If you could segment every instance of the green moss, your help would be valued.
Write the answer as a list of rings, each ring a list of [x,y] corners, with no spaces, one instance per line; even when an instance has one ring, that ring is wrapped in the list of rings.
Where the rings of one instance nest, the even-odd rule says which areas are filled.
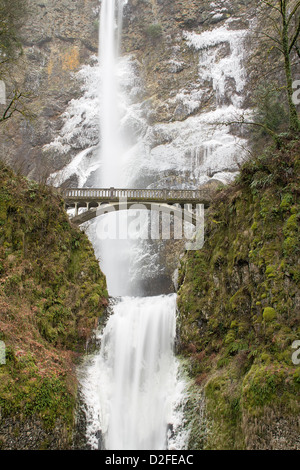
[[[276,312],[274,308],[270,307],[266,307],[265,309],[264,307],[263,316],[264,320],[267,322],[273,321],[276,317]]]
[[[299,238],[294,236],[290,236],[286,238],[283,243],[283,251],[286,256],[292,255],[294,253],[299,252]]]
[[[265,274],[266,274],[268,278],[272,278],[276,276],[276,271],[274,266],[268,266],[266,269]]]
[[[290,216],[284,225],[283,230],[283,232],[285,236],[289,236],[291,233],[292,232],[297,232],[299,228],[299,214],[294,214]]]
[[[251,229],[254,233],[257,229],[258,227],[258,225],[256,221],[252,224]]]
[[[298,322],[299,276],[300,142],[296,141],[275,154],[273,149],[244,165],[237,181],[216,196],[206,215],[205,243],[201,251],[187,253],[182,261],[180,288],[178,293],[180,353],[188,357],[191,363],[191,376],[198,382],[199,362],[206,377],[205,394],[207,402],[207,415],[209,434],[206,438],[205,448],[257,448],[263,444],[268,449],[270,434],[263,435],[260,430],[264,428],[265,410],[273,410],[268,419],[268,432],[275,432],[277,415],[296,426],[296,417],[300,408],[298,383],[299,375],[291,359],[291,343],[299,337]]]
[[[224,344],[227,345],[234,342],[235,340],[235,332],[233,330],[229,330],[229,331],[226,336],[224,340]]]
[[[292,413],[295,409],[295,399],[299,390],[298,386],[294,383],[293,376],[288,368],[283,366],[279,363],[272,361],[272,365],[254,365],[244,379],[243,384],[243,390],[242,399],[244,408],[251,414],[257,416],[262,415],[264,411],[264,407],[271,404],[285,407],[287,412]]]
[[[238,387],[232,387],[232,380],[227,372],[225,372],[211,378],[207,383],[205,387],[205,393],[208,421],[208,433],[205,444],[205,450],[226,450],[238,448],[244,448],[244,444],[241,438],[242,434],[240,431],[241,421],[240,398],[240,391]]]
[[[293,195],[289,193],[283,196],[280,204],[280,208],[285,211],[287,211],[291,209],[291,206],[293,202]]]
[[[151,38],[152,40],[156,40],[160,38],[161,37],[163,32],[162,25],[158,23],[153,23],[146,28],[146,32],[147,36]]]
[[[104,315],[107,304],[106,280],[95,257],[92,246],[85,234],[70,224],[69,219],[63,208],[63,202],[50,188],[36,184],[16,175],[0,164],[0,301],[1,305],[0,314],[2,337],[6,345],[6,364],[0,367],[0,403],[2,416],[22,414],[29,417],[35,416],[42,420],[47,429],[53,429],[58,421],[71,430],[74,424],[75,397],[77,384],[73,366],[85,349],[86,342],[99,319]]]

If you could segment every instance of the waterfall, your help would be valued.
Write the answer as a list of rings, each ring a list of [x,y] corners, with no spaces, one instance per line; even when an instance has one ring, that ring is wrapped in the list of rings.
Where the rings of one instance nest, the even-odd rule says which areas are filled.
[[[165,444],[168,412],[168,401],[172,395],[175,380],[171,373],[174,371],[172,350],[175,333],[174,313],[175,305],[174,298],[128,298],[123,300],[116,305],[114,314],[110,319],[103,335],[102,344],[98,365],[100,374],[101,385],[99,389],[104,416],[104,422],[107,426],[105,441],[108,449],[163,449]],[[104,381],[108,384],[108,389],[103,385]]]
[[[176,324],[176,295],[172,294],[164,296],[132,298],[128,297],[123,298],[115,305],[114,314],[110,317],[101,337],[101,349],[89,365],[81,382],[87,408],[88,432],[88,440],[91,448],[98,448],[97,430],[101,429],[101,442],[106,450],[160,450],[170,448],[180,449],[184,444],[185,431],[176,433],[177,427],[181,424],[179,414],[175,412],[175,405],[180,405],[185,382],[178,379],[178,364],[173,352]]]
[[[120,186],[122,182],[121,177],[120,161],[122,153],[122,144],[120,136],[120,118],[118,104],[118,95],[117,62],[119,53],[122,22],[122,13],[124,0],[102,0],[101,7],[99,38],[99,58],[101,78],[100,95],[100,108],[101,160],[100,187]]]
[[[122,158],[124,154],[124,146],[121,136],[118,73],[123,7],[125,0],[102,0],[101,4],[99,36],[100,91],[100,143],[99,158],[101,163],[95,182],[96,186],[105,188],[114,187],[120,188],[124,186],[122,166]],[[117,240],[114,231],[116,226],[127,225],[127,216],[126,212],[107,214],[102,220],[96,220],[96,237],[94,233],[94,245],[98,245],[99,256],[102,261],[101,266],[106,275],[109,292],[114,296],[123,295],[128,293],[130,281],[126,272],[126,264],[128,260],[130,247],[127,240]],[[106,238],[102,237],[105,232]],[[100,243],[97,237],[101,238]]]
[[[120,450],[157,450],[171,448],[182,448],[184,432],[174,432],[182,423],[180,412],[184,383],[179,377],[178,363],[174,353],[174,348],[176,325],[176,294],[151,297],[129,297],[130,281],[128,263],[134,254],[128,240],[117,240],[112,236],[105,240],[96,239],[94,231],[91,237],[96,250],[100,249],[101,267],[107,277],[109,294],[117,297],[112,304],[113,311],[104,329],[100,334],[101,348],[85,368],[81,380],[81,391],[86,408],[87,434],[88,445],[93,449]],[[121,35],[123,0],[102,0],[101,8],[99,45],[99,56],[101,81],[100,92],[100,154],[101,164],[98,174],[99,185],[103,187],[122,187],[122,157],[124,153],[124,146],[120,134],[120,115],[118,107],[118,96],[119,90],[117,76],[119,42]],[[103,221],[107,226],[108,235],[112,235],[110,231],[110,223],[114,226],[117,217],[119,223],[126,223],[126,213],[115,213],[106,215]],[[98,220],[96,233],[103,233],[104,228]]]
[[[208,11],[204,4],[198,9],[221,21],[184,30],[182,18],[174,18],[178,25],[171,37],[168,27],[164,33],[164,45],[169,48],[169,61],[163,47],[162,70],[169,64],[168,80],[162,75],[162,93],[158,101],[148,85],[147,64],[151,50],[143,51],[137,35],[137,49],[130,54],[120,54],[122,16],[127,0],[99,0],[101,11],[98,57],[92,56],[89,64],[84,65],[76,75],[83,89],[80,98],[71,100],[63,115],[63,125],[55,139],[44,148],[64,156],[70,153],[71,159],[64,168],[52,174],[50,180],[54,185],[68,184],[89,187],[100,187],[193,189],[219,181],[226,184],[235,178],[240,164],[247,155],[248,137],[225,124],[251,115],[251,109],[247,109],[247,74],[245,69],[248,13],[224,2],[211,2]],[[181,433],[182,407],[187,396],[186,389],[179,378],[181,373],[170,346],[168,359],[174,370],[164,379],[163,374],[153,375],[161,384],[153,389],[152,384],[146,401],[146,391],[130,411],[131,420],[126,414],[129,396],[138,396],[129,386],[135,387],[138,382],[117,382],[110,362],[121,364],[126,356],[137,354],[135,349],[125,354],[126,337],[120,342],[125,350],[115,349],[115,335],[110,328],[126,321],[131,322],[133,310],[156,322],[156,312],[163,317],[168,311],[176,324],[175,295],[172,301],[166,296],[140,298],[158,292],[168,293],[170,284],[163,279],[171,279],[165,260],[171,263],[172,246],[159,240],[102,240],[103,233],[110,235],[115,225],[126,225],[129,210],[120,213],[98,217],[85,228],[106,276],[109,294],[114,298],[112,316],[101,336],[106,346],[93,358],[89,358],[83,374],[82,390],[86,409],[88,443],[92,448],[138,446],[151,446],[184,449],[186,440]],[[135,418],[143,402],[149,410],[158,401],[163,404],[164,390],[169,390],[171,375],[177,383],[166,406],[162,425],[159,419],[152,439],[150,421],[146,421],[149,432],[146,440],[139,440],[140,424]],[[128,362],[127,377],[143,377],[142,362]],[[143,26],[136,19],[140,13],[134,11],[135,1],[127,9],[129,24]],[[124,441],[129,424],[135,427],[135,443]],[[165,12],[169,10],[168,2],[160,2],[163,25]],[[172,438],[165,439],[167,428],[172,426],[176,430]],[[190,69],[195,71],[181,82],[179,74]],[[151,347],[145,335],[144,351]],[[173,416],[167,409],[173,402]],[[124,375],[117,373],[118,380],[124,380]],[[196,60],[194,65],[190,62],[191,54]],[[96,436],[103,436],[101,446]],[[117,428],[122,434],[117,439]],[[142,330],[137,336],[142,340]]]
[[[225,18],[208,29],[204,25],[193,30],[185,31],[179,21],[176,36],[166,35],[165,39],[169,45],[169,83],[173,82],[169,93],[165,90],[159,103],[161,109],[170,110],[170,119],[154,119],[157,103],[149,95],[143,75],[143,63],[138,60],[140,53],[120,54],[122,16],[127,0],[101,0],[99,56],[95,57],[76,74],[82,86],[81,98],[71,100],[63,116],[64,123],[55,140],[44,148],[64,155],[71,153],[72,158],[65,167],[51,175],[51,181],[57,185],[76,181],[77,186],[96,187],[150,188],[191,189],[219,181],[226,184],[235,178],[239,165],[247,154],[247,137],[223,123],[252,115],[250,110],[245,108],[247,74],[244,65],[247,54],[244,46],[248,35],[243,16],[231,16],[231,8],[223,2],[211,2],[209,14],[219,16],[219,5]],[[137,395],[127,388],[137,382],[128,382],[126,392],[122,394],[125,383],[117,382],[110,366],[112,361],[122,364],[126,350],[114,349],[115,337],[111,330],[104,330],[102,338],[106,348],[89,360],[83,375],[82,389],[86,410],[88,443],[93,448],[99,448],[98,436],[103,436],[100,447],[153,446],[184,449],[186,440],[181,433],[182,407],[187,393],[178,375],[179,369],[170,346],[169,360],[173,370],[164,380],[163,374],[154,376],[161,384],[154,389],[150,387],[146,402],[146,391],[130,411],[131,421],[124,413],[128,405],[128,397]],[[112,316],[106,328],[124,321],[132,322],[132,310],[156,322],[155,312],[169,312],[176,321],[175,304],[166,296],[147,298],[133,297],[154,294],[158,288],[165,293],[169,292],[163,279],[170,276],[165,267],[166,256],[173,248],[160,251],[165,242],[144,240],[103,240],[103,233],[111,235],[115,225],[126,225],[129,211],[98,217],[85,228],[106,276],[109,294],[115,298]],[[174,391],[164,409],[163,426],[158,419],[154,442],[151,436],[151,425],[146,440],[138,440],[141,425],[134,418],[141,408],[141,402],[147,403],[147,409],[152,410],[152,405],[163,399],[164,390],[169,390],[171,375],[177,379]],[[190,51],[197,60],[197,71],[184,83],[177,81],[180,70],[190,69]],[[142,377],[142,369],[133,371],[132,367],[141,367],[142,363],[130,362],[128,377]],[[135,443],[124,441],[130,422],[135,429],[129,432],[136,435]],[[167,428],[177,428],[172,439],[165,440]],[[128,18],[133,16],[133,1],[128,10]],[[167,409],[172,401],[174,408],[172,417]],[[145,352],[150,347],[146,334]],[[116,441],[117,429],[123,434]],[[137,336],[143,338],[142,330]],[[130,296],[131,302],[124,301]]]

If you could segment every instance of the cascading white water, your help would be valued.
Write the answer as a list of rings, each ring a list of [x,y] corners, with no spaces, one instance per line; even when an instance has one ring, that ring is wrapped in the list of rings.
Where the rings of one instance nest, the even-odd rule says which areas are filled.
[[[101,5],[100,25],[99,34],[99,60],[101,72],[100,109],[101,160],[100,187],[109,187],[111,186],[120,187],[122,175],[120,165],[122,150],[122,144],[120,136],[120,118],[118,104],[117,58],[119,54],[120,38],[120,34],[122,22],[122,13],[124,0],[102,0]]]
[[[174,298],[128,298],[116,305],[114,314],[109,321],[102,339],[102,346],[98,365],[101,376],[101,385],[99,389],[104,416],[104,422],[107,426],[105,437],[106,449],[165,449],[166,429],[170,398],[173,392],[175,379],[172,375],[174,370],[172,350],[175,334]],[[108,383],[108,390],[103,386],[104,382]]]
[[[124,186],[122,166],[124,151],[124,144],[121,137],[121,130],[120,121],[121,117],[118,99],[119,93],[118,70],[123,8],[127,0],[101,0],[101,6],[99,36],[100,91],[100,152],[99,156],[101,164],[97,179],[97,186],[105,188],[115,187],[119,188]],[[101,266],[107,277],[107,282],[110,294],[114,296],[127,294],[129,278],[124,276],[123,260],[128,258],[129,247],[128,240],[117,240],[114,232],[115,226],[126,225],[127,221],[127,213],[121,212],[106,215],[105,219],[96,221],[98,238],[102,239],[99,247],[100,257],[102,261]],[[106,238],[102,237],[106,232]]]
[[[102,444],[109,450],[160,450],[173,447],[182,449],[184,433],[180,434],[175,432],[180,420],[178,414],[174,413],[175,403],[180,404],[184,382],[177,377],[178,364],[173,353],[176,325],[176,295],[172,294],[164,296],[132,298],[128,297],[122,298],[115,306],[114,313],[109,319],[102,336],[100,354],[95,357],[87,370],[87,374],[82,382],[83,389],[86,399],[88,425],[88,440],[92,448],[97,448],[98,443],[95,437],[97,430],[101,430]]]
[[[85,371],[81,383],[86,408],[88,444],[93,448],[99,448],[99,434],[101,434],[101,447],[110,450],[153,450],[165,449],[171,446],[183,446],[177,442],[181,433],[170,434],[170,429],[175,429],[179,414],[174,412],[182,397],[183,384],[178,375],[178,364],[173,351],[174,347],[176,324],[176,294],[153,297],[122,297],[117,300],[101,337],[101,348]],[[122,186],[122,156],[124,152],[120,135],[118,100],[117,64],[122,12],[124,0],[102,0],[101,7],[100,34],[100,61],[101,79],[100,102],[100,143],[101,171],[99,183],[102,187]],[[129,244],[125,241],[116,240],[112,238],[100,241],[101,266],[107,277],[110,294],[116,296],[124,295],[128,288],[124,278],[128,281],[128,264],[122,262],[123,251],[127,250],[127,262]],[[112,225],[120,214],[110,214],[105,216]],[[94,246],[99,243],[94,238]]]

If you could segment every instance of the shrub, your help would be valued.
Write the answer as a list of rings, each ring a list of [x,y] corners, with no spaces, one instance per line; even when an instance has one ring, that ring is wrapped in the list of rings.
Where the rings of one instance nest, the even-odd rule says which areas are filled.
[[[154,40],[160,38],[162,34],[162,28],[161,24],[157,23],[153,23],[147,27],[146,32],[147,36]]]

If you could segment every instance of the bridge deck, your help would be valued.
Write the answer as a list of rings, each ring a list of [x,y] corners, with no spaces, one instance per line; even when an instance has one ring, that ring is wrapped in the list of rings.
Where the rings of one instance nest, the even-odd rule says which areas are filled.
[[[100,215],[113,211],[125,210],[133,208],[138,204],[144,209],[151,210],[158,210],[162,212],[170,214],[172,212],[178,217],[184,216],[185,220],[193,224],[197,224],[197,217],[196,213],[198,205],[208,207],[211,201],[212,193],[211,189],[189,190],[149,189],[121,189],[109,188],[105,189],[89,188],[72,188],[64,189],[60,188],[59,191],[65,202],[66,209],[74,208],[75,212],[72,218],[72,222],[79,225]],[[186,210],[186,204],[191,208]]]
[[[70,188],[66,189],[60,189],[60,193],[67,204],[94,202],[113,202],[117,200],[126,198],[128,202],[136,201],[137,202],[152,202],[172,204],[178,203],[181,204],[200,204],[209,205],[211,198],[211,190],[207,189],[191,190],[148,189],[122,189],[108,188],[104,189],[90,188]]]

